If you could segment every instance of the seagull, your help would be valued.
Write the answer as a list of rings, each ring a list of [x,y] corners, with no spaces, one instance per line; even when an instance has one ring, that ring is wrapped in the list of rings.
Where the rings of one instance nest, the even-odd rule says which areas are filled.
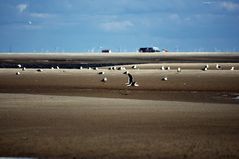
[[[135,65],[131,67],[134,69],[136,69],[138,67]]]
[[[43,72],[43,70],[41,69],[36,70],[39,72]]]
[[[117,70],[123,70],[123,67],[118,67]]]
[[[166,70],[170,70],[170,67],[167,67]]]
[[[216,69],[221,69],[221,66],[218,64],[216,64]]]
[[[84,68],[81,66],[80,69],[81,70]]]
[[[201,70],[206,71],[207,71],[209,67],[208,63],[206,66],[205,64],[205,67]]]
[[[56,66],[56,69],[59,69],[59,66]]]
[[[161,70],[165,70],[165,67],[163,66],[162,65]]]
[[[209,69],[206,67],[205,67],[201,70],[206,71]]]
[[[54,70],[54,67],[51,67],[52,70]]]
[[[230,70],[232,71],[235,70],[234,66],[233,68],[232,66]]]
[[[105,74],[105,72],[101,71],[103,72],[99,72],[98,74]]]
[[[96,67],[92,69],[97,70],[99,69]]]
[[[161,79],[164,81],[167,81],[168,79],[169,78],[165,77]]]
[[[104,82],[107,82],[108,79],[105,77],[100,81]]]
[[[177,72],[181,72],[181,68],[179,66],[177,69]]]
[[[16,72],[16,75],[20,75],[20,72]]]
[[[127,74],[128,76],[128,83],[125,84],[128,86],[133,86],[137,87],[140,85],[135,81],[134,80],[134,79],[132,75],[127,71],[122,74]]]
[[[21,64],[16,65],[19,67],[17,68],[21,68],[22,67]]]
[[[22,71],[25,71],[27,69],[24,67],[23,66]]]

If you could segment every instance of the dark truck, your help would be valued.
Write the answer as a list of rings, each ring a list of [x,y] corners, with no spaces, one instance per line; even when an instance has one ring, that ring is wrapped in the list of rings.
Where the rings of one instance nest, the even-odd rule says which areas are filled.
[[[141,53],[144,52],[160,52],[160,49],[157,47],[143,47],[145,48],[141,48],[137,51]]]

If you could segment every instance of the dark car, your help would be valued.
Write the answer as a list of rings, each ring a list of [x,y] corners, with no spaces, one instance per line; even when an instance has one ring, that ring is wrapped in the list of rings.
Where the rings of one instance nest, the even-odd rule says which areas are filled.
[[[160,52],[159,48],[157,47],[143,47],[145,48],[141,48],[137,51],[142,52]]]
[[[105,49],[100,52],[104,53],[111,53],[111,50],[107,49]]]

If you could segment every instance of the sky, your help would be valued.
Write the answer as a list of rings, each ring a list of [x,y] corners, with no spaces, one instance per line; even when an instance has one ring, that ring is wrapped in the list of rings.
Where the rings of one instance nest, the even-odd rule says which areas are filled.
[[[239,0],[0,0],[0,52],[97,52],[103,49],[110,49],[114,52],[127,52],[136,51],[141,47],[149,47],[154,46],[171,51],[228,51],[239,52]]]

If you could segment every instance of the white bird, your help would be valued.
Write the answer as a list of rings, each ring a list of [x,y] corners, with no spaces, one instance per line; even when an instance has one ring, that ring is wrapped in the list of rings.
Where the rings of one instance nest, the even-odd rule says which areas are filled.
[[[230,70],[232,71],[235,70],[234,66],[233,68],[232,66]]]
[[[112,70],[116,70],[116,69],[115,65],[113,68],[112,66]]]
[[[201,70],[206,71],[209,69],[206,67],[205,67]]]
[[[101,71],[103,72],[99,72],[98,74],[105,74],[105,72]]]
[[[206,64],[202,70],[204,71],[207,71],[209,67],[208,63],[207,66]]]
[[[41,69],[36,70],[39,72],[43,72],[43,70]]]
[[[168,79],[169,78],[165,77],[161,79],[164,81],[167,81]]]
[[[181,72],[181,68],[179,66],[177,69],[177,72]]]
[[[128,74],[130,72],[126,71],[122,74]]]
[[[119,67],[116,69],[120,70],[123,70],[123,67]]]
[[[16,75],[20,75],[20,72],[16,72]]]
[[[22,71],[25,71],[27,69],[24,67],[23,66]]]
[[[96,67],[92,68],[95,70],[98,70],[98,68]]]
[[[59,66],[56,66],[56,69],[59,69]]]
[[[104,82],[107,82],[108,79],[105,77],[100,81]]]
[[[216,69],[221,69],[221,66],[218,64],[216,64]]]
[[[17,68],[21,68],[22,67],[21,64],[16,65],[19,67]]]
[[[138,67],[135,65],[131,67],[134,69],[136,69]]]
[[[170,70],[170,67],[167,67],[166,70]]]
[[[54,67],[51,67],[52,70],[54,70]]]
[[[81,66],[80,69],[81,70],[84,68]]]
[[[162,65],[161,70],[165,70],[165,67],[163,66]]]

